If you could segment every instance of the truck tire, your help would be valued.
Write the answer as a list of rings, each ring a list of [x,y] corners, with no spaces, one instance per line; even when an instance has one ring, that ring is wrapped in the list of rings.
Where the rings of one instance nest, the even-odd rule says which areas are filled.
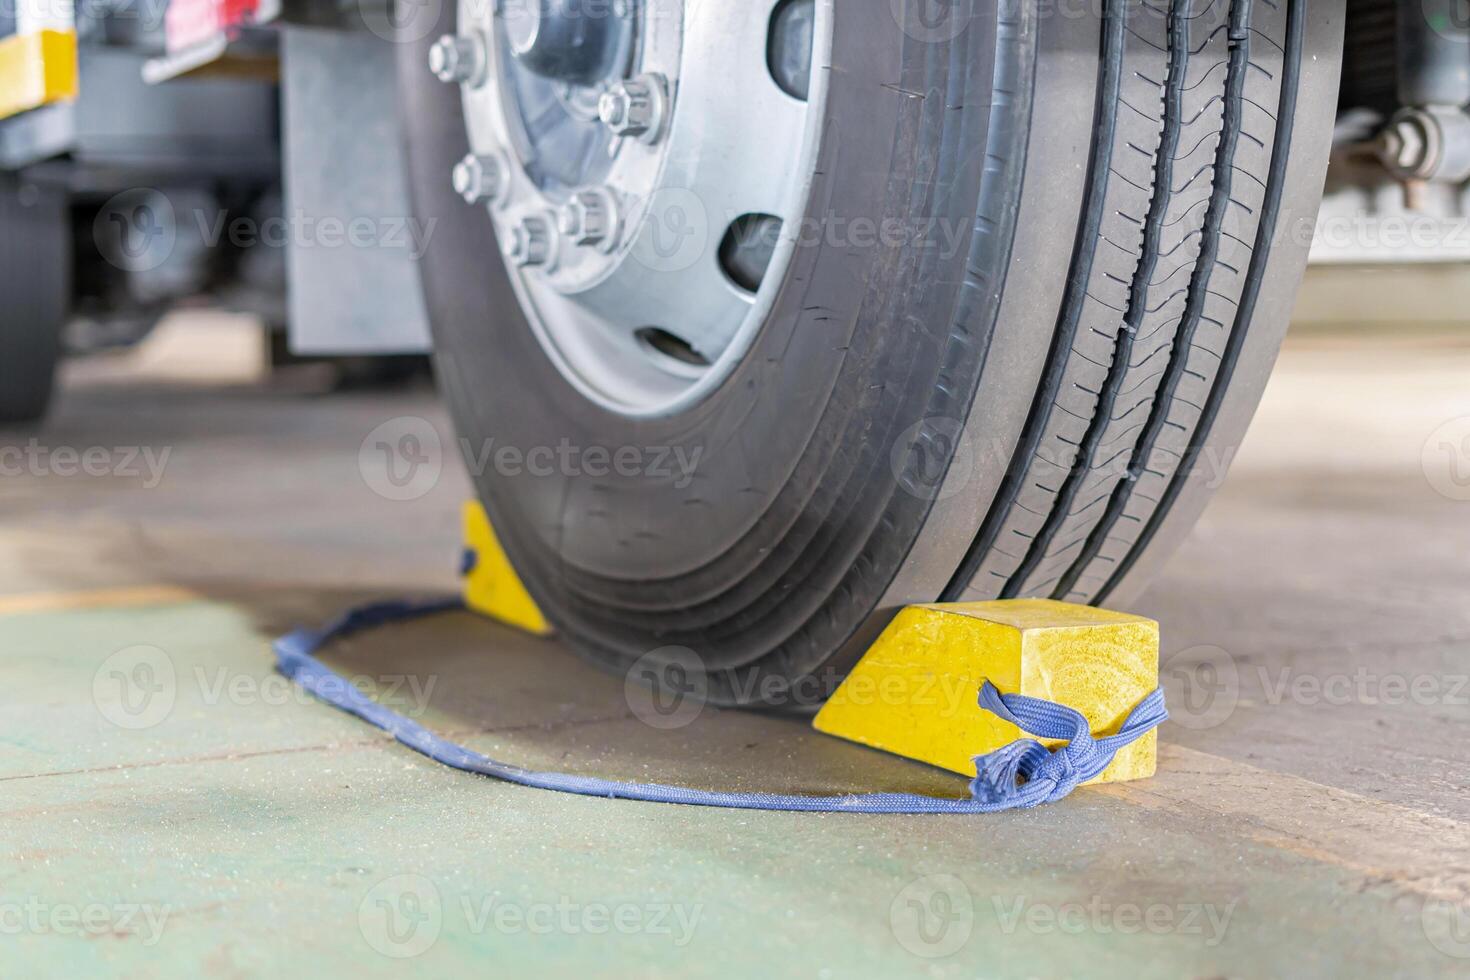
[[[483,498],[511,558],[547,615],[576,650],[607,668],[692,686],[718,703],[779,706],[820,702],[896,610],[909,603],[1035,596],[1126,606],[1189,529],[1243,437],[1287,326],[1320,202],[1336,103],[1343,17],[1341,3],[1300,0],[1102,0],[1095,6],[956,0],[942,23],[926,18],[923,0],[845,0],[833,7],[830,43],[811,70],[827,84],[817,155],[804,215],[818,228],[833,214],[896,220],[904,228],[963,227],[963,245],[952,254],[905,239],[879,247],[827,235],[794,249],[758,334],[718,387],[677,411],[625,416],[571,385],[530,326],[484,210],[465,207],[446,176],[469,149],[462,91],[424,70],[435,36],[456,31],[453,10],[400,54],[399,78],[414,211],[437,228],[420,263],[443,384]],[[566,467],[538,475],[496,464],[489,448],[660,447],[700,461],[686,480]],[[761,22],[784,6],[762,0],[744,15]]]
[[[65,193],[40,184],[23,184],[12,176],[0,174],[0,301],[5,309],[0,327],[0,425],[31,422],[43,417],[51,396],[62,328],[70,303],[70,234]]]

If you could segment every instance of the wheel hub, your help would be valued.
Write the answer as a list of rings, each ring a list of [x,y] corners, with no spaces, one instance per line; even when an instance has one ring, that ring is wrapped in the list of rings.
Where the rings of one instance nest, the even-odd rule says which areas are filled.
[[[632,20],[627,14],[625,5],[622,14],[609,10],[605,16],[590,16],[581,0],[511,0],[503,5],[502,21],[509,50],[522,65],[545,78],[581,85],[594,84],[613,71],[623,38],[631,29]]]
[[[812,176],[825,92],[825,72],[812,70],[830,51],[832,0],[755,0],[729,5],[687,5],[681,0],[500,0],[489,10],[480,0],[461,0],[459,36],[441,39],[429,60],[439,77],[461,86],[471,153],[452,177],[468,203],[488,210],[526,317],[560,372],[584,394],[612,410],[631,415],[668,414],[690,405],[726,377],[761,324],[794,250]]]

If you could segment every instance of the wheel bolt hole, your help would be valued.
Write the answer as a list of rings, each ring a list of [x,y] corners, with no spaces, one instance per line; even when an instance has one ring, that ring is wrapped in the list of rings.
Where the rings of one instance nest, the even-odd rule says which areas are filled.
[[[813,54],[813,44],[815,25],[815,0],[783,0],[773,12],[770,23],[767,52],[768,66],[773,79],[782,90],[792,97],[804,102],[809,99]]]
[[[782,224],[780,219],[771,215],[751,213],[741,216],[731,223],[721,243],[718,254],[721,268],[733,283],[743,290],[753,293],[759,289],[779,241]]]
[[[668,358],[688,368],[704,369],[710,366],[709,360],[702,355],[686,340],[662,328],[656,327],[645,327],[636,331],[635,336],[644,347],[663,357]]]

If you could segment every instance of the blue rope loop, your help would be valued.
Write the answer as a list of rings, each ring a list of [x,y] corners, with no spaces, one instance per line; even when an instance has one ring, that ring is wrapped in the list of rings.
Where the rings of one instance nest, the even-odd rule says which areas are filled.
[[[426,602],[392,601],[354,608],[320,630],[300,629],[279,638],[273,645],[278,671],[315,697],[384,731],[409,748],[446,766],[521,786],[557,792],[612,799],[734,809],[797,812],[889,814],[970,814],[1028,808],[1062,799],[1083,782],[1101,773],[1120,749],[1137,740],[1167,718],[1162,690],[1157,690],[1135,707],[1116,734],[1095,739],[1084,716],[1070,707],[1016,694],[1002,694],[987,680],[980,690],[979,706],[1038,738],[1069,740],[1054,752],[1033,739],[1024,739],[976,759],[977,771],[969,799],[951,799],[905,794],[865,794],[826,797],[717,792],[662,785],[615,781],[571,774],[539,772],[497,761],[439,737],[418,723],[375,702],[315,658],[315,654],[334,640],[376,627],[464,608],[462,601],[453,599]]]

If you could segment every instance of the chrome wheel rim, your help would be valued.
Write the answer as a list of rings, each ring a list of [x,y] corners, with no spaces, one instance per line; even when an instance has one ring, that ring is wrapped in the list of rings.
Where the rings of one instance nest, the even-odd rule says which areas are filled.
[[[499,0],[489,9],[482,0],[460,0],[458,37],[441,39],[430,59],[436,75],[460,85],[471,153],[452,175],[456,190],[492,220],[504,254],[484,260],[505,263],[526,320],[559,372],[582,394],[613,412],[633,416],[669,415],[686,410],[720,385],[749,350],[796,253],[815,170],[827,94],[834,0],[757,0],[717,6],[673,0]],[[556,55],[534,50],[531,67],[524,52],[535,47],[538,30],[547,36],[578,37],[578,49],[596,53],[563,70]],[[567,24],[575,16],[604,20]]]

